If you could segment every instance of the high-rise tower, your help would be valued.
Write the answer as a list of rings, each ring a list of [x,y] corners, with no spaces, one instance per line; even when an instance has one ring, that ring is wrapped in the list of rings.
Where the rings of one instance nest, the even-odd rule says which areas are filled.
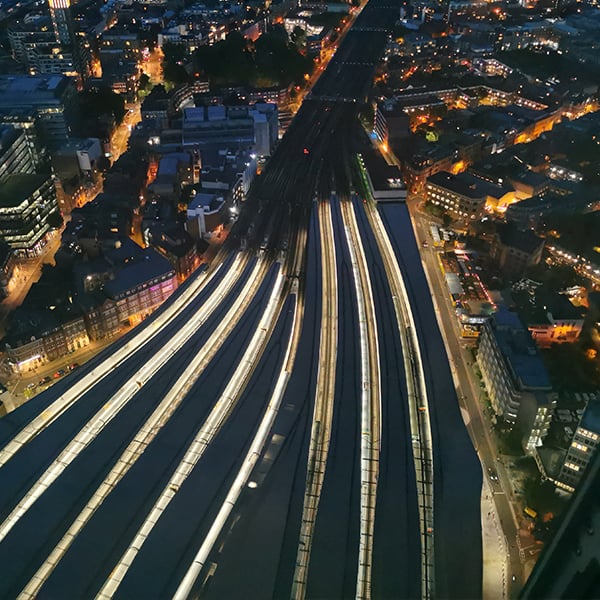
[[[57,43],[63,46],[71,46],[75,45],[75,41],[74,31],[70,8],[70,0],[48,0],[52,22],[55,33]]]
[[[89,73],[90,56],[89,55],[89,46],[86,47],[85,38],[76,33],[71,11],[71,0],[48,0],[48,1],[56,42],[62,51],[57,56],[72,55],[72,64],[79,77],[80,81],[85,79]]]

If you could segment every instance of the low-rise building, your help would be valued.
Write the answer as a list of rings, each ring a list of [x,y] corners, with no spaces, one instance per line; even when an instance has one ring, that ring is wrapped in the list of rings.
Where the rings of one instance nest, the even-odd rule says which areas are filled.
[[[126,264],[113,273],[113,278],[104,283],[102,290],[106,297],[115,302],[119,322],[134,325],[140,322],[148,316],[166,300],[178,287],[177,274],[171,264],[155,250],[151,248],[145,250],[143,258]]]
[[[10,329],[4,340],[5,349],[11,368],[18,374],[24,374],[37,367],[89,345],[89,338],[82,313],[75,305],[65,305],[52,310],[39,310],[17,309],[13,315]]]
[[[385,160],[379,153],[371,152],[367,152],[360,156],[370,193],[373,198],[376,202],[405,202],[407,197],[407,190],[402,177],[400,170],[397,166],[388,164]]]
[[[572,343],[578,339],[583,328],[584,316],[580,308],[575,307],[566,296],[556,293],[535,294],[535,310],[530,311],[526,319],[527,326],[538,347],[546,348],[556,343]]]
[[[199,265],[199,259],[197,243],[184,228],[173,223],[169,225],[164,226],[160,224],[150,228],[149,235],[149,240],[153,247],[162,255],[166,258],[175,269],[180,281],[188,277]]]
[[[498,264],[501,270],[508,276],[517,276],[522,274],[526,269],[539,263],[541,259],[545,242],[530,230],[522,231],[516,228],[513,223],[506,223],[498,226],[490,247],[490,255]]]
[[[448,211],[454,218],[475,220],[482,217],[486,209],[492,210],[496,207],[510,202],[513,196],[512,189],[486,181],[467,172],[459,173],[455,175],[446,171],[441,171],[430,176],[427,180],[426,187],[427,201]]]
[[[223,208],[225,204],[223,196],[213,193],[195,193],[188,204],[187,213],[186,229],[193,239],[200,240],[223,224],[224,220]]]

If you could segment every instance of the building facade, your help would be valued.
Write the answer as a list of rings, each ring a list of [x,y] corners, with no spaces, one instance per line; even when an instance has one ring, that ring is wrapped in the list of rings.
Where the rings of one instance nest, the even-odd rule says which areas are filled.
[[[47,235],[51,229],[49,218],[52,213],[58,210],[55,187],[51,177],[47,175],[12,174],[0,185],[0,236],[15,252],[19,256],[25,257],[38,255],[45,245]]]
[[[574,435],[558,477],[557,487],[572,493],[576,489],[584,474],[600,443],[600,399],[593,399],[588,402]]]
[[[518,424],[523,432],[526,447],[540,443],[547,432],[552,416],[556,399],[541,357],[527,331],[516,314],[502,308],[496,314],[486,321],[481,330],[477,359],[485,387],[496,415],[501,416],[508,424]],[[521,408],[525,398],[528,405],[520,416]]]
[[[427,201],[434,205],[439,207],[451,214],[454,218],[475,220],[482,217],[486,209],[508,201],[513,192],[501,186],[496,185],[466,172],[454,174],[445,171],[441,171],[430,176],[427,180],[425,188]]]

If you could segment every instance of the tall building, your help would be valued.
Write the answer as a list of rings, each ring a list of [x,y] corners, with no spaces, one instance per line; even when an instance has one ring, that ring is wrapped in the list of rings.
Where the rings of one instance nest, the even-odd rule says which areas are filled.
[[[600,453],[596,453],[583,479],[560,520],[558,528],[551,542],[546,546],[527,581],[520,595],[521,600],[532,600],[540,598],[570,598],[591,599],[600,597],[600,543],[598,539],[600,528]]]
[[[25,132],[10,125],[2,125],[0,122],[0,182],[6,180],[10,175],[19,173],[26,174],[35,174],[37,165],[34,156],[27,142],[27,138]]]
[[[482,327],[477,358],[486,390],[495,413],[511,424],[516,424],[523,434],[523,446],[529,453],[535,447],[540,445],[548,430],[556,402],[545,366],[529,333],[516,314],[502,309],[491,318]]]
[[[600,443],[600,400],[594,399],[589,401],[574,434],[571,444],[568,449],[564,462],[558,477],[558,487],[564,489],[569,492],[573,492],[577,487]]]
[[[64,46],[74,45],[75,41],[74,29],[70,7],[70,0],[48,0],[49,7],[54,31],[57,43]]]
[[[57,46],[34,53],[34,60],[37,72],[50,72],[70,74],[75,71],[82,79],[86,79],[89,74],[90,69],[89,65],[91,57],[89,53],[89,46],[84,35],[76,31],[71,12],[70,0],[48,0],[53,29]]]
[[[49,175],[35,174],[13,174],[6,178],[0,187],[0,239],[4,240],[18,255],[25,257],[36,256],[45,245],[47,235],[51,228],[48,219],[49,215],[58,210],[55,189],[52,179]]]
[[[10,123],[27,130],[33,124],[43,144],[51,150],[58,148],[68,142],[69,136],[69,126],[68,122],[76,92],[73,79],[62,75],[41,74],[32,76],[26,75],[0,75],[0,123]]]

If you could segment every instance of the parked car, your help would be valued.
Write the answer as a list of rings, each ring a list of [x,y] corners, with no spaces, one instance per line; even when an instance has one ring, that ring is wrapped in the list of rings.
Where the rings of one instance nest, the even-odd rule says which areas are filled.
[[[80,365],[76,362],[75,362],[68,366],[68,370],[71,371],[75,370],[75,369],[79,368]]]
[[[498,476],[496,472],[493,468],[489,467],[488,469],[488,473],[491,481],[498,481]]]
[[[53,379],[49,376],[46,376],[38,382],[38,386],[42,386],[50,382]]]

